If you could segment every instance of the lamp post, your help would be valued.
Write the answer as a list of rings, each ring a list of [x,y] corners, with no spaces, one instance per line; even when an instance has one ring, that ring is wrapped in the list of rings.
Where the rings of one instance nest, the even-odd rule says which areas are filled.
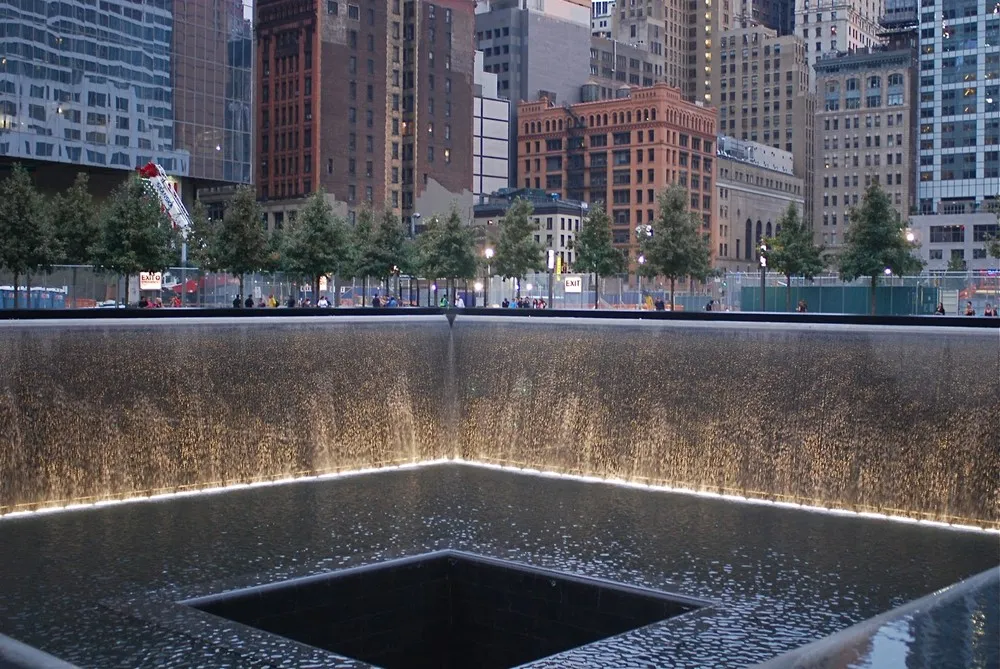
[[[547,308],[551,309],[553,300],[553,274],[556,262],[555,257],[556,259],[555,250],[549,249],[547,253],[547,271],[548,293],[548,297]]]
[[[414,212],[410,217],[410,237],[411,239],[415,238],[416,234],[416,227],[418,223],[421,218],[421,214],[418,212]]]
[[[637,262],[639,266],[636,272],[638,296],[637,300],[640,311],[642,307],[642,273],[641,275],[642,268],[646,262],[645,254],[640,254],[637,258]]]
[[[485,282],[484,301],[484,306],[488,307],[490,306],[489,299],[489,290],[492,282],[491,261],[494,256],[494,249],[491,247],[486,247],[484,253],[487,263],[487,274]]]
[[[759,249],[760,253],[759,257],[761,277],[760,278],[761,297],[760,299],[762,312],[766,311],[766,301],[765,292],[766,282],[767,264],[766,253],[768,249],[765,243],[761,243]]]

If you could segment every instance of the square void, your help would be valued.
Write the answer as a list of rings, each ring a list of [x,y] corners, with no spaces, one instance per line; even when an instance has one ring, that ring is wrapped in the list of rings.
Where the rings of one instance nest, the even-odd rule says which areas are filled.
[[[705,603],[658,592],[451,551],[445,551],[183,602],[197,609],[328,651],[389,669],[480,667],[484,669],[507,669],[698,609]]]

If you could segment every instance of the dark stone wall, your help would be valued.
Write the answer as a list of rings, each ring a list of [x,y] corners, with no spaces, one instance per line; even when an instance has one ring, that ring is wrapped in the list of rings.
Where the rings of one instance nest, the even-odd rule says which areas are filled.
[[[1000,527],[1000,339],[996,330],[823,325],[655,322],[459,316],[451,330],[444,316],[144,322],[0,323],[0,513],[40,506],[450,457],[845,508]]]
[[[458,319],[455,330],[456,375],[462,419],[462,457],[476,460],[809,504],[997,526],[1000,521],[1000,344],[997,331],[927,328],[582,321],[522,319]]]
[[[442,450],[446,356],[449,327],[444,317],[405,319],[325,319],[308,322],[164,322],[0,324],[0,513],[41,505],[119,497],[418,461],[436,457]]]

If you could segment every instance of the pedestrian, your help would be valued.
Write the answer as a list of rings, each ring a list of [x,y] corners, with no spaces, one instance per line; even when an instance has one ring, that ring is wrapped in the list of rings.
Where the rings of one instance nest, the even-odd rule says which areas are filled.
[[[800,313],[807,313],[808,309],[806,301],[804,299],[799,301],[797,304],[796,311]]]
[[[657,297],[654,303],[654,309],[657,311],[665,311],[665,300],[661,297]]]
[[[983,314],[984,317],[998,317],[998,312],[997,308],[993,306],[988,302],[985,306]]]
[[[965,312],[964,316],[975,316],[976,312],[971,301],[967,301]]]
[[[939,302],[935,310],[934,314],[937,315],[946,315],[946,312],[943,303]]]
[[[242,304],[241,296],[238,293],[234,298],[232,302],[232,307],[237,309],[241,308]]]
[[[244,306],[247,308],[252,308],[255,306],[254,299],[252,296],[248,296],[245,301]]]

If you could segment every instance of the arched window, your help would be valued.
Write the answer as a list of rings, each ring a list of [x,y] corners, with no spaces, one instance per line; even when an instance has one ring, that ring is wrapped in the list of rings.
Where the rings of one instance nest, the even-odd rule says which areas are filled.
[[[765,231],[765,237],[769,238],[773,236],[772,229],[772,224],[769,220],[766,224]]]
[[[644,111],[643,109],[643,120],[648,122],[650,115],[649,109],[645,109]]]
[[[881,88],[881,76],[870,76],[868,79],[868,89],[877,89]]]
[[[550,132],[551,129],[549,120],[546,120],[545,123],[545,130],[546,132]]]
[[[618,124],[618,113],[613,111],[612,116],[612,124]]]
[[[559,131],[563,130],[563,122],[560,118],[558,121],[558,129]]]
[[[846,91],[857,91],[860,87],[858,78],[853,77],[846,80]]]
[[[588,122],[589,120],[589,125],[592,126],[594,125],[594,117],[593,115],[589,115]]]
[[[895,86],[903,86],[903,75],[899,73],[894,73],[889,75],[888,80],[888,86],[892,87]]]
[[[747,218],[745,226],[745,260],[751,260],[751,250],[753,247],[753,225],[751,219]]]
[[[605,114],[603,114],[603,125],[608,125],[608,116],[605,112]]]
[[[632,121],[632,113],[633,112],[629,111],[627,113],[627,122],[631,123]]]
[[[529,124],[526,122],[524,125],[524,131],[527,135],[529,131]]]
[[[763,228],[762,223],[759,219],[756,223],[755,247],[759,247],[761,241],[763,237]]]
[[[775,233],[774,231],[775,236],[780,235],[782,227],[780,223],[776,223],[778,224],[775,224]]]

